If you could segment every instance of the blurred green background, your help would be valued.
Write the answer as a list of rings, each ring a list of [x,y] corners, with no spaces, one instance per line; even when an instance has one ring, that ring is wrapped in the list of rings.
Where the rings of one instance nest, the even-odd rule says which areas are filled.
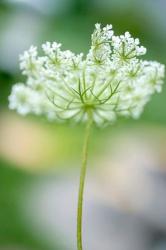
[[[40,46],[45,41],[56,41],[62,43],[64,49],[69,49],[75,52],[87,52],[90,45],[90,36],[94,28],[94,23],[113,24],[116,35],[129,31],[135,37],[139,37],[141,42],[148,50],[145,58],[149,60],[156,60],[162,63],[166,64],[166,0],[160,0],[47,0],[0,0],[0,146],[0,250],[66,250],[75,249],[75,216],[79,168],[80,164],[84,126],[57,125],[46,121],[44,117],[37,118],[32,116],[22,117],[8,110],[8,98],[13,84],[23,79],[20,73],[18,58],[20,53],[29,48],[31,44]],[[166,86],[164,86],[162,93],[154,96],[145,109],[140,121],[126,120],[119,120],[116,125],[103,129],[94,128],[91,140],[89,168],[87,182],[86,197],[85,225],[84,232],[86,244],[86,249],[95,250],[152,250],[166,250],[166,244],[166,149]]]

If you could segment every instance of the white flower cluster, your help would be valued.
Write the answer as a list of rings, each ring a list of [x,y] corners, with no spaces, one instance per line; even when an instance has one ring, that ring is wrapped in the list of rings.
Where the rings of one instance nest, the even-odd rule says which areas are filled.
[[[82,54],[76,55],[69,50],[61,51],[61,44],[47,42],[42,46],[43,52],[43,56],[38,56],[37,48],[33,46],[20,57],[20,67],[23,73],[27,78],[26,83],[19,83],[13,86],[12,92],[9,98],[9,105],[10,109],[16,109],[20,114],[25,115],[29,113],[33,113],[39,115],[45,115],[50,119],[59,121],[71,119],[77,122],[86,121],[90,114],[96,124],[101,125],[114,122],[118,116],[131,116],[135,118],[139,117],[144,107],[154,92],[160,92],[162,87],[165,72],[164,66],[157,62],[145,61],[138,57],[146,54],[146,49],[140,45],[139,40],[132,38],[128,31],[122,36],[114,36],[111,24],[103,28],[99,24],[95,24],[95,29],[92,35],[92,45],[86,57]]]

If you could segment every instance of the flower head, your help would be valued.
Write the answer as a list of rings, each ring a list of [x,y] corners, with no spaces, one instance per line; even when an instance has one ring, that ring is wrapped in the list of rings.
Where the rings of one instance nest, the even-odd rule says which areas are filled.
[[[42,45],[43,52],[43,56],[38,56],[37,48],[32,46],[20,58],[20,67],[23,73],[27,78],[25,84],[21,83],[14,85],[9,100],[9,108],[17,110],[20,114],[25,115],[29,113],[33,113],[39,115],[44,114],[50,119],[59,121],[71,119],[76,122],[87,121],[89,113],[96,124],[101,125],[105,123],[112,123],[116,120],[118,116],[131,116],[135,118],[139,117],[145,105],[149,100],[152,94],[161,91],[164,75],[164,65],[157,62],[145,61],[139,58],[146,53],[146,49],[140,45],[139,39],[133,39],[128,31],[124,35],[118,36],[114,36],[112,29],[112,25],[108,25],[102,28],[100,24],[96,24],[91,39],[91,47],[87,55],[79,54],[75,54],[68,50],[65,51],[61,50],[61,44],[47,42]]]

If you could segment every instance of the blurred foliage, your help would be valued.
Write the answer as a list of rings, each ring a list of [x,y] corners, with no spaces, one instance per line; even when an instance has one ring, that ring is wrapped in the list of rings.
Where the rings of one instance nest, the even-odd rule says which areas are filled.
[[[0,161],[0,203],[0,247],[11,246],[11,249],[15,249],[14,247],[16,246],[21,249],[36,250],[53,250],[44,240],[40,239],[36,239],[36,237],[27,227],[24,221],[24,218],[20,209],[20,203],[23,195],[24,195],[23,191],[28,183],[28,185],[38,178],[37,176],[29,174],[25,171],[17,170],[14,166],[10,165],[3,161]],[[61,249],[60,245],[56,247],[53,249]]]

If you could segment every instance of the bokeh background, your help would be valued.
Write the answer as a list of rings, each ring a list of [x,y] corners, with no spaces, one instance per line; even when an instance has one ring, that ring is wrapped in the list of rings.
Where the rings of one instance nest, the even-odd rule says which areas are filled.
[[[8,110],[8,97],[13,83],[23,80],[19,70],[18,55],[32,45],[40,45],[46,41],[57,41],[62,43],[64,49],[70,49],[76,52],[87,52],[90,44],[90,36],[97,21],[103,24],[112,23],[117,34],[124,33],[127,29],[134,36],[140,38],[142,44],[149,49],[145,59],[156,60],[166,64],[166,0],[46,0],[0,0],[0,7],[0,250],[75,250],[77,192],[84,126],[77,126],[57,125],[46,121],[44,117],[37,118],[32,116],[22,117]],[[84,227],[84,240],[85,250],[166,250],[166,90],[165,85],[163,91],[160,95],[155,95],[147,106],[140,120],[119,120],[116,124],[105,129],[94,128],[91,138],[91,142],[88,173],[85,194]]]

